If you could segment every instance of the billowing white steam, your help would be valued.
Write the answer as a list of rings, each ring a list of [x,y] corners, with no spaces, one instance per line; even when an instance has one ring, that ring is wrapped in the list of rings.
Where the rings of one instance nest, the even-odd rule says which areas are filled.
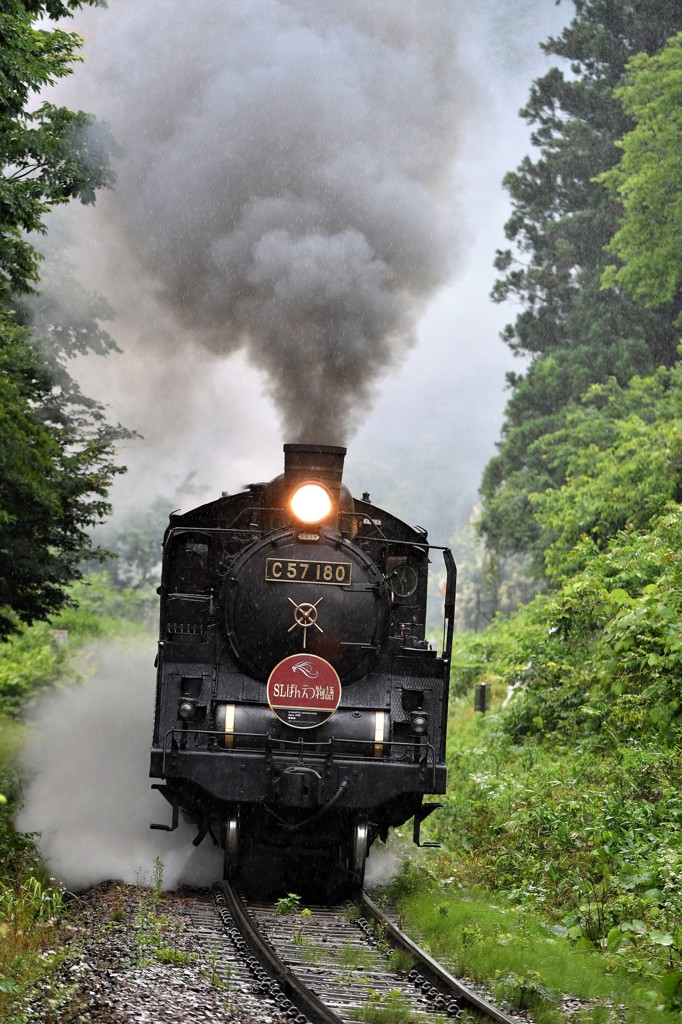
[[[185,824],[172,833],[149,830],[150,822],[170,823],[170,807],[164,799],[150,789],[149,766],[155,681],[153,662],[154,641],[150,638],[146,643],[129,646],[120,642],[97,645],[90,653],[92,676],[85,685],[74,684],[43,699],[34,717],[32,733],[24,752],[26,785],[25,805],[16,822],[20,830],[41,833],[38,845],[50,871],[74,891],[110,878],[143,883],[153,876],[155,858],[160,857],[164,865],[164,885],[171,888],[181,881],[207,885],[222,877],[222,853],[207,840],[197,849],[190,844],[197,830]]]
[[[414,340],[415,321],[427,298],[451,274],[455,253],[453,160],[457,138],[472,101],[456,57],[456,6],[451,0],[339,0],[335,4],[309,0],[163,0],[158,3],[111,0],[109,12],[90,12],[89,61],[74,79],[79,103],[109,122],[123,149],[115,192],[101,199],[103,243],[131,266],[137,288],[150,289],[185,331],[173,336],[164,331],[162,344],[185,347],[184,383],[191,389],[193,359],[244,349],[255,366],[267,373],[269,388],[282,417],[287,440],[345,441],[356,428],[382,370],[401,357]],[[155,346],[153,322],[143,342]]]

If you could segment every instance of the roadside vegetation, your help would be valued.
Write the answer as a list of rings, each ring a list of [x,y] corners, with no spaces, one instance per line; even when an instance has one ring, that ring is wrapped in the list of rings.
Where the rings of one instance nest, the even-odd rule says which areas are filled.
[[[18,1023],[17,1007],[39,977],[42,985],[59,958],[57,925],[63,910],[63,894],[44,874],[30,837],[16,834],[11,818],[21,800],[21,783],[15,763],[24,732],[20,717],[45,689],[56,685],[72,650],[85,640],[115,630],[121,607],[95,600],[108,588],[101,577],[87,589],[80,583],[86,561],[103,557],[92,540],[92,528],[110,513],[108,493],[114,477],[125,470],[116,460],[116,444],[132,436],[125,428],[108,422],[103,407],[83,393],[69,371],[69,360],[86,353],[105,355],[118,349],[102,325],[113,313],[101,296],[88,293],[73,277],[65,250],[45,245],[46,220],[52,210],[70,201],[93,204],[98,190],[113,184],[110,159],[117,147],[106,128],[87,113],[57,106],[44,98],[43,90],[70,74],[83,40],[77,32],[68,31],[68,20],[79,7],[98,5],[99,0],[8,0],[0,11],[0,431],[0,768],[0,1021]],[[60,645],[53,630],[68,630],[68,645]]]
[[[499,892],[493,896],[487,888],[470,887],[457,879],[457,866],[443,856],[437,864],[431,856],[430,871],[439,876],[430,878],[425,863],[406,871],[391,885],[391,894],[401,911],[404,927],[425,949],[471,985],[482,984],[506,1011],[524,1010],[535,1024],[563,1024],[570,1006],[570,1020],[576,1024],[668,1024],[679,1021],[679,1012],[665,1009],[667,987],[643,968],[642,959],[600,953],[569,941],[546,919]]]
[[[134,636],[150,629],[156,614],[157,598],[153,586],[115,589],[108,574],[104,572],[87,577],[73,585],[70,595],[77,607],[66,608],[49,622],[22,627],[13,637],[0,645],[0,871],[0,1024],[17,1024],[19,1010],[37,984],[49,998],[50,979],[67,954],[63,944],[69,940],[62,926],[68,919],[68,901],[60,885],[48,876],[35,849],[32,836],[16,832],[12,821],[22,802],[22,782],[18,765],[26,730],[25,715],[41,695],[62,685],[62,680],[68,677],[68,685],[78,685],[77,654],[86,644],[105,638]]]
[[[485,716],[474,711],[471,693],[453,699],[449,745],[450,789],[441,810],[428,821],[428,838],[442,842],[442,852],[419,851],[410,857],[388,893],[397,903],[409,933],[418,932],[434,956],[446,958],[462,976],[485,984],[509,1007],[525,1007],[540,1024],[558,1023],[561,997],[572,996],[591,1004],[580,1021],[617,1022],[616,1006],[626,1007],[624,1019],[632,1024],[679,1019],[682,970],[682,908],[680,903],[682,783],[679,749],[663,748],[654,740],[617,743],[596,736],[593,724],[564,733],[542,731],[537,705],[523,706],[533,689],[519,693],[503,708],[507,687],[489,664],[485,674],[492,692],[492,708]],[[519,736],[517,729],[522,711],[537,719],[530,734]]]

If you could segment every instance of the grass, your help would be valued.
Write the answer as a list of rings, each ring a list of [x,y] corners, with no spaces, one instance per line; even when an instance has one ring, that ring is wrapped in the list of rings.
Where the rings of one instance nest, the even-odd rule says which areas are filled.
[[[391,970],[397,973],[407,974],[416,966],[412,957],[401,949],[393,948],[388,955],[388,965]]]
[[[352,1019],[368,1024],[412,1024],[416,1019],[409,1002],[398,990],[392,990],[385,994],[381,994],[375,990],[369,988],[366,1003],[351,1012]]]
[[[664,1000],[660,985],[654,980],[632,975],[625,969],[613,969],[597,951],[576,948],[530,914],[508,907],[499,898],[492,902],[490,894],[473,892],[451,892],[452,884],[439,889],[437,902],[433,890],[405,896],[398,902],[409,929],[419,932],[422,942],[433,955],[453,963],[455,972],[476,981],[491,984],[497,996],[506,1000],[508,1005],[523,1008],[534,1005],[533,992],[538,996],[537,1002],[551,1003],[562,995],[570,995],[602,1005],[603,1013],[608,1012],[608,1003],[625,1006],[625,1019],[633,1024],[679,1024],[679,1015],[661,1010]]]
[[[345,969],[362,970],[371,967],[374,961],[374,953],[366,946],[347,943],[340,948],[340,958],[341,964]]]
[[[0,890],[0,1000],[0,1023],[5,1024],[18,1024],[17,1012],[23,1000],[40,981],[45,997],[56,999],[58,992],[53,983],[54,972],[68,954],[61,947],[59,920],[64,914],[63,892],[43,883],[32,875],[21,884],[13,887],[4,884]]]
[[[641,775],[653,794],[665,783],[663,761],[644,749],[588,759],[578,752],[547,746],[509,745],[500,742],[494,715],[474,715],[468,697],[455,703],[449,742],[451,789],[444,809],[426,825],[445,846],[440,853],[415,851],[387,893],[396,903],[409,933],[419,934],[430,953],[451,963],[456,973],[489,986],[508,1006],[525,1007],[538,1024],[554,1024],[562,1019],[557,1009],[559,996],[570,995],[590,1003],[579,1024],[610,1024],[616,1020],[612,1006],[622,1004],[627,1024],[679,1024],[681,979],[678,946],[682,941],[674,883],[679,854],[678,832],[664,821],[659,828],[636,810]],[[668,875],[656,874],[657,856],[668,864]],[[661,815],[669,813],[675,802],[665,799],[659,808]]]

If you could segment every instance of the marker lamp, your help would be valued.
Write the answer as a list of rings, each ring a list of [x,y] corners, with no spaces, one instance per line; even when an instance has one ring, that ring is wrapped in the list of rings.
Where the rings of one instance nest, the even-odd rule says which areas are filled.
[[[418,736],[422,736],[426,734],[428,730],[428,716],[422,712],[418,711],[416,712],[412,712],[410,716],[410,726],[413,733]]]
[[[298,487],[292,496],[290,504],[293,513],[299,521],[310,524],[318,523],[327,518],[332,509],[332,503],[330,495],[322,485],[314,483],[307,483]]]
[[[178,717],[185,722],[193,720],[196,716],[196,701],[190,698],[183,698],[179,701],[178,710]]]

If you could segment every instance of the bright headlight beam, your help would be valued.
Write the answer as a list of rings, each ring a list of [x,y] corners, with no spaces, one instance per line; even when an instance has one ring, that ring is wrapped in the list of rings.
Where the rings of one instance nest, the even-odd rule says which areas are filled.
[[[330,514],[332,507],[331,499],[325,488],[318,484],[308,483],[301,486],[295,491],[291,499],[291,508],[293,513],[300,522],[311,524],[320,522]]]

